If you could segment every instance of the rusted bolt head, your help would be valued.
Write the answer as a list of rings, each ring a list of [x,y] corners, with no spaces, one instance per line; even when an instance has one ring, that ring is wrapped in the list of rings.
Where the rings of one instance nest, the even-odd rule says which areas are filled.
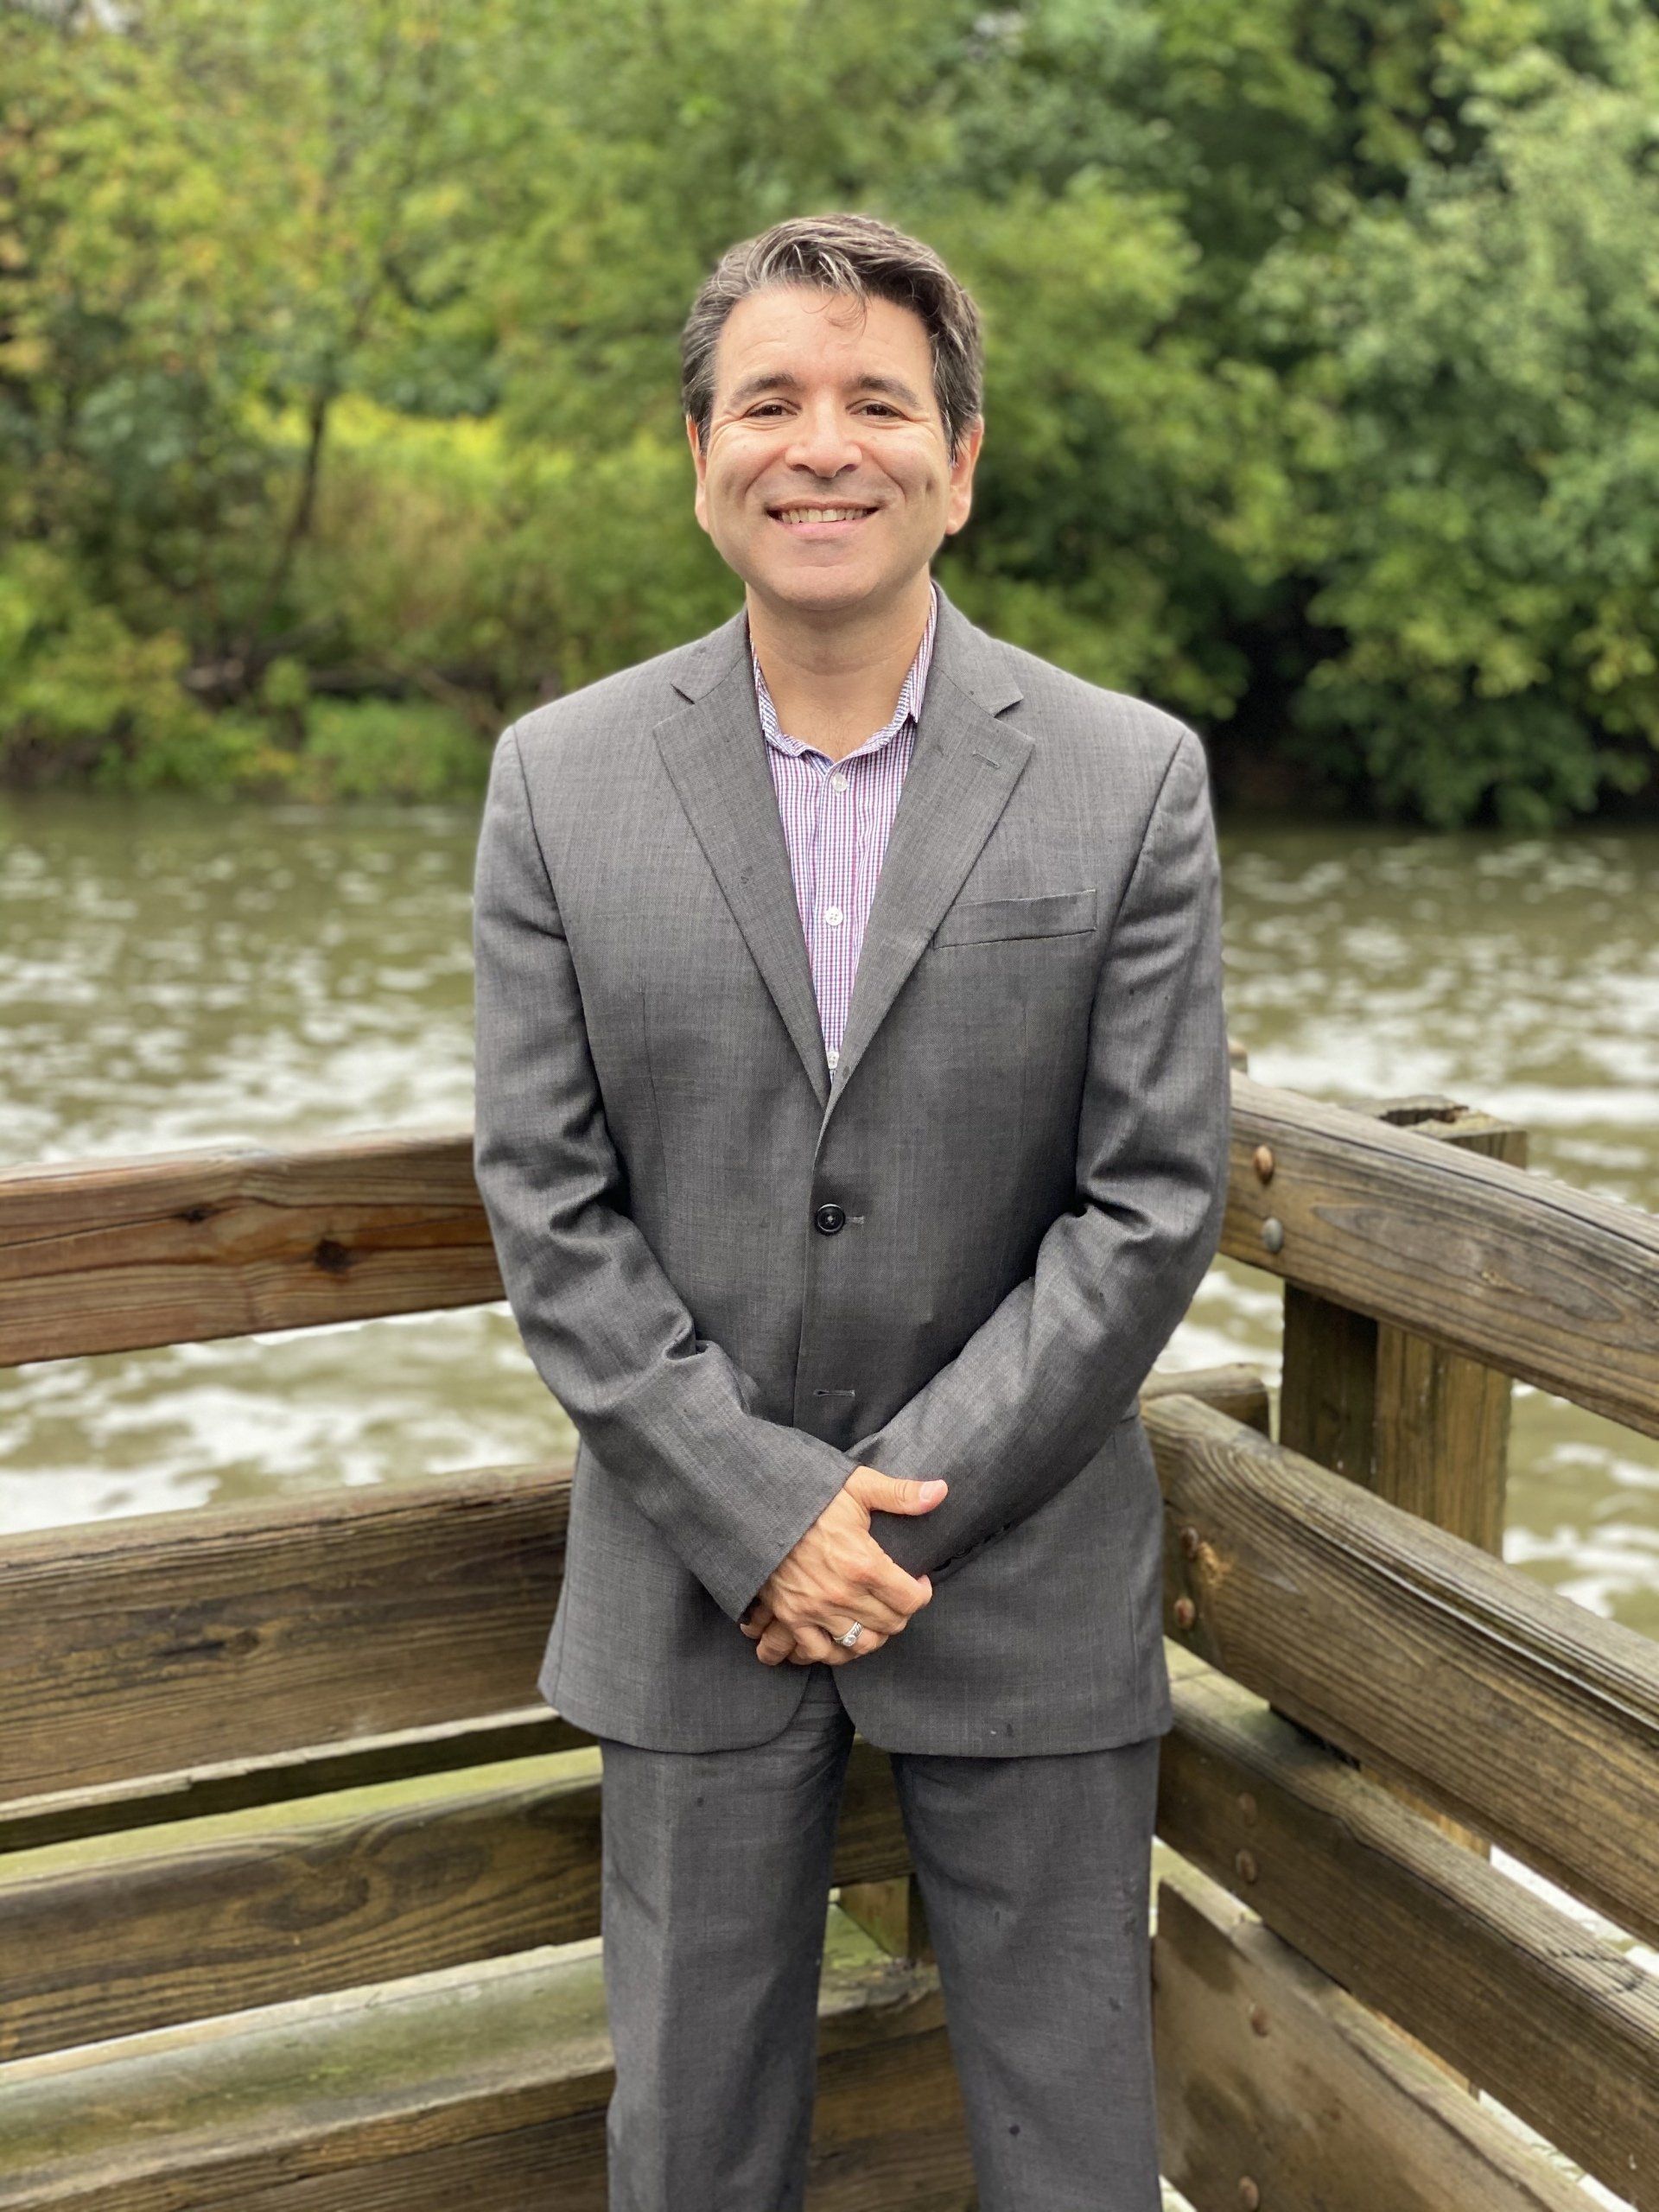
[[[1247,1883],[1253,1883],[1257,1878],[1257,1864],[1252,1853],[1248,1850],[1240,1850],[1236,1855],[1234,1863],[1236,1871],[1240,1879]]]
[[[1253,2032],[1261,2037],[1265,2037],[1268,2031],[1268,2018],[1265,2007],[1258,2002],[1251,2005],[1249,2015],[1249,2024]]]
[[[1274,1158],[1271,1148],[1264,1143],[1255,1147],[1252,1156],[1252,1164],[1258,1177],[1264,1183],[1271,1179],[1274,1171]]]
[[[1284,1228],[1281,1221],[1274,1217],[1269,1217],[1262,1222],[1261,1234],[1262,1244],[1268,1252],[1278,1253],[1284,1244]]]
[[[1190,1629],[1193,1625],[1196,1617],[1196,1608],[1193,1601],[1189,1596],[1182,1595],[1176,1599],[1173,1607],[1173,1617],[1177,1626],[1183,1630]]]
[[[1195,1526],[1188,1525],[1181,1529],[1179,1536],[1180,1548],[1184,1555],[1190,1560],[1197,1556],[1200,1548],[1200,1533]]]
[[[1254,1824],[1257,1817],[1257,1804],[1252,1794],[1246,1792],[1241,1794],[1238,1802],[1238,1808],[1242,1819],[1248,1824]]]
[[[1243,2212],[1259,2212],[1261,2199],[1259,2188],[1250,2177],[1241,2177],[1238,2185],[1238,2202]]]

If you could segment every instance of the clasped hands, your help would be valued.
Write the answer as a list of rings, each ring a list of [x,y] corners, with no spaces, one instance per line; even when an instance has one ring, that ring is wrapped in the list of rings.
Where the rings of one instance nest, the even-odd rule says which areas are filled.
[[[893,1560],[869,1532],[873,1510],[915,1516],[933,1510],[947,1494],[944,1481],[893,1478],[861,1464],[761,1586],[740,1623],[762,1663],[809,1665],[820,1660],[834,1666],[868,1656],[899,1631],[933,1594],[929,1576],[913,1577]],[[851,1649],[835,1642],[855,1619],[864,1630]]]

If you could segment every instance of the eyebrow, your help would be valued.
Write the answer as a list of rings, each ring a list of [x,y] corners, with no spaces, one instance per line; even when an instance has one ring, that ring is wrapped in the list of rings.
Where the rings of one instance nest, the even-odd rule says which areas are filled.
[[[786,372],[761,372],[742,380],[731,394],[728,404],[735,408],[765,392],[778,391],[798,393],[803,389],[799,379]],[[923,403],[907,385],[899,379],[874,373],[852,379],[842,388],[885,395],[918,412],[925,411]]]

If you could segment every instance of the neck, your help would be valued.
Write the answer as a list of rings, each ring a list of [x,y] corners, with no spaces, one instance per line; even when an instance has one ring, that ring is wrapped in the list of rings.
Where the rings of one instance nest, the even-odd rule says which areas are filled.
[[[783,730],[836,760],[862,743],[889,720],[926,627],[931,596],[930,575],[925,568],[909,587],[875,607],[817,615],[760,598],[750,588],[746,596],[751,639]]]

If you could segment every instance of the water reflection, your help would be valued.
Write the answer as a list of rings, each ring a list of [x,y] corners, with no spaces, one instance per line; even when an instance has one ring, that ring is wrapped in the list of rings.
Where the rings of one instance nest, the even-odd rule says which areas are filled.
[[[0,1160],[13,1162],[457,1123],[470,1116],[469,887],[475,817],[455,809],[326,810],[45,798],[0,806]],[[1259,1079],[1340,1099],[1437,1092],[1517,1120],[1529,1128],[1535,1167],[1659,1212],[1659,833],[1593,833],[1545,841],[1233,824],[1223,835],[1230,1027]],[[0,1379],[0,1527],[13,1529],[534,1459],[567,1446],[569,1431],[525,1363],[505,1307],[35,1367]],[[1508,1555],[1583,1605],[1659,1635],[1659,1446],[1524,1389],[1516,1396]],[[1173,1364],[1276,1357],[1281,1296],[1273,1279],[1227,1261],[1214,1268],[1166,1356]]]

